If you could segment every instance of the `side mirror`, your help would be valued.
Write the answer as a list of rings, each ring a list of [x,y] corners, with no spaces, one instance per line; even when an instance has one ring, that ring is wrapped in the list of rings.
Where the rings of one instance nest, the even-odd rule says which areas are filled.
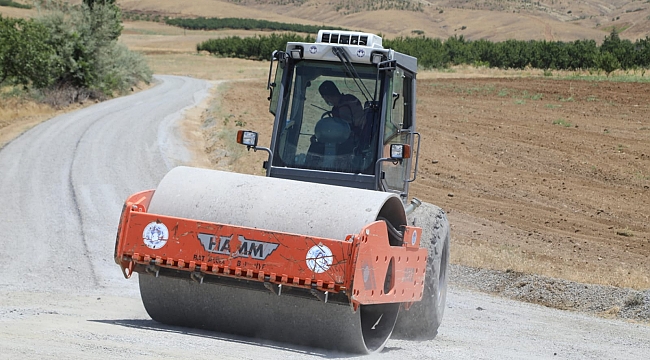
[[[406,144],[391,144],[390,149],[390,158],[393,160],[398,160],[409,159],[411,156],[411,149],[410,145]]]
[[[244,145],[248,147],[256,147],[258,142],[258,133],[253,131],[239,130],[237,133],[237,143]]]

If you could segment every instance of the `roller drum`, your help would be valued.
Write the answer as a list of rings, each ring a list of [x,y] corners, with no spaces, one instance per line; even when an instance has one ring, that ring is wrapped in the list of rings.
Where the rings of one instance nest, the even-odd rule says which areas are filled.
[[[185,167],[171,170],[160,183],[150,203],[149,212],[157,214],[312,236],[344,240],[346,235],[358,233],[364,226],[378,218],[386,218],[395,226],[407,224],[401,200],[394,194],[357,189]],[[279,296],[272,293],[198,282],[187,279],[139,274],[140,293],[146,310],[154,320],[166,324],[206,329],[229,333],[345,352],[368,353],[381,350],[393,331],[400,304],[362,305],[355,313],[351,305],[334,304],[283,294]]]

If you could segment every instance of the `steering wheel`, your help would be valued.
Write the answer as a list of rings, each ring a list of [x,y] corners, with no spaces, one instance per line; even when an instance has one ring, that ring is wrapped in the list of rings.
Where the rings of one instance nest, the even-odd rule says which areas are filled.
[[[321,119],[328,117],[334,117],[333,113],[332,112],[332,111],[327,110],[329,111],[325,111],[321,116]]]

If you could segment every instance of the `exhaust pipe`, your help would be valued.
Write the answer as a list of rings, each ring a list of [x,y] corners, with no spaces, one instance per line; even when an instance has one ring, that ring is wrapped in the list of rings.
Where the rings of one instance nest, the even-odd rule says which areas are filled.
[[[414,197],[411,201],[410,204],[405,207],[405,211],[406,215],[407,215],[411,214],[414,210],[422,204],[422,202],[418,199]]]

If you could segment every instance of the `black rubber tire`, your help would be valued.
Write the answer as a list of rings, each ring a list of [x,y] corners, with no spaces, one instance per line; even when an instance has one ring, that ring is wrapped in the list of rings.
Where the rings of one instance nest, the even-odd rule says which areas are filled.
[[[391,338],[413,340],[427,340],[435,338],[443,318],[446,301],[447,287],[447,273],[450,250],[450,227],[445,213],[440,207],[424,203],[408,217],[408,223],[422,228],[421,246],[429,250],[423,297],[421,301],[413,304],[409,310],[401,309]]]

